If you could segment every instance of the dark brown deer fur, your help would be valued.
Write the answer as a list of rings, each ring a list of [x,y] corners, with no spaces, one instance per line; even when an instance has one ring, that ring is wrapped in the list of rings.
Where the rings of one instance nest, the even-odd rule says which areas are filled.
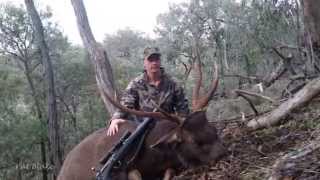
[[[139,155],[131,167],[128,167],[128,170],[137,169],[142,175],[144,179],[154,179],[157,177],[162,176],[166,169],[171,168],[181,168],[181,166],[190,167],[213,162],[226,153],[226,150],[217,135],[216,128],[209,124],[205,116],[205,112],[202,111],[191,114],[179,131],[176,130],[177,124],[169,121],[159,121],[147,137],[146,142]],[[101,129],[95,132],[86,138],[71,151],[67,156],[59,175],[58,180],[90,180],[94,178],[95,174],[91,169],[91,167],[97,167],[99,159],[110,149],[115,142],[117,142],[126,129],[134,130],[136,126],[133,123],[129,122],[120,127],[119,133],[113,136],[106,136],[106,129]],[[150,146],[165,134],[168,134],[173,131],[176,131],[169,137],[152,148]]]

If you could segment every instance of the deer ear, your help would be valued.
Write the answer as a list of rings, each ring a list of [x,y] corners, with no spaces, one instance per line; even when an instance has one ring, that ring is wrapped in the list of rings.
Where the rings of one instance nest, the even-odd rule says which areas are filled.
[[[164,145],[168,145],[175,144],[182,142],[181,134],[179,130],[176,128],[172,130],[172,131],[165,135],[159,138],[155,143],[150,145],[151,148],[160,148]]]

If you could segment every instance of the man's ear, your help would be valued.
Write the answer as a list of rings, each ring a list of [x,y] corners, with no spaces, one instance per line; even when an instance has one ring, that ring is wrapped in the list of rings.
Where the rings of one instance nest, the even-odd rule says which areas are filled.
[[[155,143],[150,145],[151,148],[160,148],[165,145],[171,145],[181,143],[182,141],[180,128],[176,128],[172,130],[172,131],[165,135],[159,138]]]

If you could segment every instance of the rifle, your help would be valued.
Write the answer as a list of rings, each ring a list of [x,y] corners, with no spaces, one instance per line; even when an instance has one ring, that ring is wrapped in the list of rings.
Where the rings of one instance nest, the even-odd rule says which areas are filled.
[[[131,146],[135,141],[143,135],[149,127],[153,119],[149,118],[145,118],[143,122],[137,127],[135,131],[131,133],[128,131],[126,131],[117,144],[100,160],[100,164],[103,164],[102,168],[97,172],[96,176],[96,180],[112,180],[112,178],[111,174],[114,169],[122,168],[125,163],[122,162],[128,153]]]

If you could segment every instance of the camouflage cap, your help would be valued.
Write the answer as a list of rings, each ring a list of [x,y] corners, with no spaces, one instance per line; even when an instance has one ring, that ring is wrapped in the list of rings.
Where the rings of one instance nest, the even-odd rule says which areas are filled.
[[[152,55],[154,54],[161,55],[160,51],[158,47],[147,47],[146,49],[145,47],[144,54],[144,58],[148,58]]]

